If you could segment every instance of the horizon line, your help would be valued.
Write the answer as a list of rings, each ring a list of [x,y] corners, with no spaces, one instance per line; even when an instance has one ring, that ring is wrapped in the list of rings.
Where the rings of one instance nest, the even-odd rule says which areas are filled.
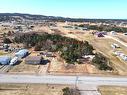
[[[83,17],[85,18],[81,17],[70,17],[60,16],[50,15],[46,15],[34,13],[27,13],[13,12],[4,12],[6,13],[0,12],[0,14],[21,14],[34,15],[46,16],[49,17],[47,16],[52,17],[60,17],[65,18],[78,19],[92,19],[90,20],[95,19],[102,20],[100,19],[105,20],[127,20],[127,18],[91,18]]]

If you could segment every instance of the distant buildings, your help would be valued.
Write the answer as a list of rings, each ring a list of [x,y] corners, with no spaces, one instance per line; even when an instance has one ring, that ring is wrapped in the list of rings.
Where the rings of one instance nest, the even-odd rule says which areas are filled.
[[[108,34],[107,33],[106,31],[102,31],[100,32],[96,32],[97,37],[103,37]]]

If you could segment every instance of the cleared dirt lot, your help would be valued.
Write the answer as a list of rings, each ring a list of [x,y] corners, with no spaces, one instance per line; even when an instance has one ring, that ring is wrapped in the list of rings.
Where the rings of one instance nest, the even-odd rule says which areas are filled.
[[[26,62],[22,62],[18,65],[16,65],[8,72],[11,73],[23,73],[26,74],[24,73],[29,74],[36,74],[38,71],[39,65],[29,65],[24,63]]]
[[[99,86],[99,90],[101,94],[102,95],[127,95],[127,87],[121,87],[107,86],[101,86],[100,88]]]
[[[87,63],[85,64],[74,64],[76,65],[71,64],[67,64],[63,59],[58,56],[57,57],[52,59],[50,65],[48,69],[48,73],[53,74],[66,74],[64,73],[69,74],[84,74],[89,73],[94,74],[92,73],[97,73],[97,68],[96,70],[95,66],[92,65]]]
[[[63,95],[62,89],[66,87],[70,87],[72,86],[62,85],[55,85],[41,84],[0,84],[0,95]]]

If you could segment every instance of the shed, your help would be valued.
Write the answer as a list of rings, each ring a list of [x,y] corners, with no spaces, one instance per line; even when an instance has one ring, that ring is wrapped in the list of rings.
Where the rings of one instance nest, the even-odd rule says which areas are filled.
[[[6,65],[10,63],[11,58],[7,56],[0,56],[0,64],[2,65]]]
[[[118,48],[119,48],[121,47],[117,44],[113,43],[111,46],[113,49]]]
[[[23,49],[21,50],[20,50],[16,53],[15,54],[16,57],[22,58],[26,56],[29,52],[27,49]]]
[[[40,56],[29,56],[25,58],[25,63],[28,64],[34,64],[32,65],[40,64],[42,60],[42,57]]]
[[[112,35],[116,35],[117,33],[115,31],[111,31],[110,34]]]
[[[45,55],[47,57],[55,57],[55,55],[51,52],[46,52]]]

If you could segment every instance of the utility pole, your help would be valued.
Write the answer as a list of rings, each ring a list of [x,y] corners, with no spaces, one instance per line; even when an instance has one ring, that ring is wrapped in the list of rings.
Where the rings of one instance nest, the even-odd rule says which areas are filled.
[[[78,76],[76,76],[75,87],[76,90],[77,88],[78,80]]]

